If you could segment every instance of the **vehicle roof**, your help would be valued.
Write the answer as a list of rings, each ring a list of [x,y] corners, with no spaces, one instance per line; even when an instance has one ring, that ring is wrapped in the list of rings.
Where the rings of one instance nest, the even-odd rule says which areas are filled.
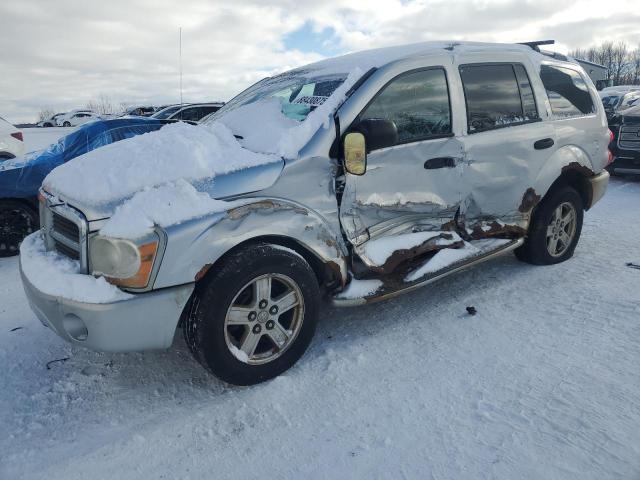
[[[192,107],[203,106],[223,106],[225,102],[206,102],[202,103],[195,103],[184,104],[180,107],[182,108]]]
[[[640,106],[634,106],[619,112],[623,116],[640,116]]]
[[[516,44],[455,41],[431,41],[412,44],[360,51],[316,62],[295,70],[304,70],[311,69],[329,73],[343,73],[358,67],[365,71],[371,68],[378,68],[396,61],[422,57],[447,51],[452,51],[456,53],[470,53],[493,52],[499,53],[512,52],[523,53],[541,60],[550,58],[536,51],[528,45]]]

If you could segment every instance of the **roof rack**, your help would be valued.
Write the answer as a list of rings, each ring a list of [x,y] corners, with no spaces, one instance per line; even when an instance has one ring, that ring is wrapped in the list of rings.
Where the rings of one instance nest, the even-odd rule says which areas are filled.
[[[538,52],[540,52],[540,48],[538,48],[542,45],[550,45],[555,44],[555,40],[542,40],[538,41],[524,42],[519,42],[519,44],[528,46],[534,50]]]

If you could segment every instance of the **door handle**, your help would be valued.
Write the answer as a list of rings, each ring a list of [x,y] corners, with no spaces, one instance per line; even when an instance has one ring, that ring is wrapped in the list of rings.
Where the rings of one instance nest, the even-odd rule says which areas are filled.
[[[534,149],[539,150],[546,149],[552,147],[554,144],[554,140],[551,138],[546,138],[536,141],[534,144]]]
[[[424,166],[425,169],[454,168],[456,165],[456,159],[452,157],[436,157],[425,161]]]

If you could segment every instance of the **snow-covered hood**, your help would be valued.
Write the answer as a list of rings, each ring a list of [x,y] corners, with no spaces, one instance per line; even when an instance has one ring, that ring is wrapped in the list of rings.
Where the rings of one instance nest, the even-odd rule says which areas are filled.
[[[185,183],[190,185],[193,192],[205,192],[212,200],[261,190],[273,184],[281,173],[284,163],[282,157],[275,155],[255,153],[241,146],[228,128],[221,124],[205,126],[195,126],[184,123],[169,124],[157,132],[145,134],[102,147],[70,161],[53,170],[43,181],[44,189],[61,200],[80,209],[90,221],[111,217],[119,207],[137,194],[163,187],[163,193],[168,194],[167,189],[180,184],[178,190],[184,194]]]
[[[215,179],[211,178],[189,182],[195,192],[205,193],[211,198],[217,200],[260,191],[268,188],[274,184],[279,177],[285,164],[283,158],[276,161],[216,176]],[[68,194],[46,185],[45,190],[59,200],[81,210],[89,222],[112,217],[116,209],[131,199],[132,195],[115,198],[109,201],[97,204],[82,202],[72,194]],[[146,187],[140,191],[149,191],[153,187]],[[162,185],[173,185],[177,182]]]

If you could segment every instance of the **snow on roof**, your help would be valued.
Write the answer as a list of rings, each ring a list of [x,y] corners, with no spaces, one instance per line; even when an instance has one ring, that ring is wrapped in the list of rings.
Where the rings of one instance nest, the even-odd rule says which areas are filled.
[[[364,71],[382,66],[396,61],[424,56],[448,50],[452,51],[469,53],[495,50],[517,52],[522,52],[536,56],[544,57],[543,55],[535,51],[528,46],[520,44],[459,41],[431,41],[412,44],[365,50],[323,60],[313,63],[301,68],[319,71],[336,72],[348,72],[357,67]]]

